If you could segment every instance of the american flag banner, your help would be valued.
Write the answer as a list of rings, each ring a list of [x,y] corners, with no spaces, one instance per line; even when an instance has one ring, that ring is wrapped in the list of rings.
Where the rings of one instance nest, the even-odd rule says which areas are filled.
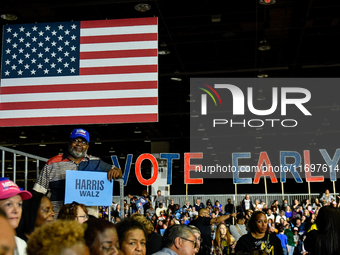
[[[158,31],[157,18],[132,19],[70,22],[23,24],[19,25],[6,25],[3,29],[0,99],[0,126],[27,126],[77,124],[150,122],[158,122]]]

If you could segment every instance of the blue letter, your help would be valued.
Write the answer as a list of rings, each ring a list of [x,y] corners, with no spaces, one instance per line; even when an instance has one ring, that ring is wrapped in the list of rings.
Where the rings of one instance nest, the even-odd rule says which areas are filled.
[[[232,153],[232,166],[233,178],[234,184],[252,184],[252,178],[239,178],[239,172],[241,171],[241,167],[242,167],[242,171],[250,171],[250,166],[238,166],[238,158],[249,158],[251,157],[251,153],[249,152],[245,153]]]
[[[167,185],[171,185],[172,183],[172,160],[174,159],[178,159],[180,158],[179,154],[165,153],[161,153],[160,156],[161,159],[167,159]]]

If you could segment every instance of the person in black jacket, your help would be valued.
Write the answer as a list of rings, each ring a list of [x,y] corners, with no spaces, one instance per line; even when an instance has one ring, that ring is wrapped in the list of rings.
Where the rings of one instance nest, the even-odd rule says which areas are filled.
[[[274,234],[268,234],[268,225],[267,218],[265,213],[261,211],[255,211],[252,216],[248,222],[247,226],[248,230],[248,234],[242,236],[238,241],[236,246],[235,251],[246,252],[263,251],[267,254],[274,255],[283,255],[283,251],[280,239]]]

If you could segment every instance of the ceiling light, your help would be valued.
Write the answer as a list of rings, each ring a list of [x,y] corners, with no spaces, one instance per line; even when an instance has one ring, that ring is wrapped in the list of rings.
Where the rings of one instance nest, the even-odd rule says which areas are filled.
[[[260,71],[257,76],[259,78],[267,78],[268,76],[268,74],[266,72]]]
[[[260,40],[260,46],[259,44],[258,50],[262,51],[266,51],[271,49],[271,47],[266,40],[262,40],[261,42]]]
[[[151,140],[144,140],[145,143],[147,143],[151,142]]]
[[[171,80],[176,81],[182,81],[182,78],[178,75],[180,74],[179,71],[176,70],[174,73],[174,76],[170,78]]]
[[[161,49],[163,50],[159,50],[158,53],[160,55],[166,55],[170,54],[170,51],[167,49]]]
[[[19,18],[14,14],[2,14],[1,17],[2,19],[11,21],[16,20]]]
[[[136,130],[135,129],[134,133],[138,134],[143,132],[139,130]]]
[[[259,3],[263,5],[271,5],[276,3],[276,0],[259,0]]]
[[[47,145],[43,143],[38,145],[41,147],[45,147]]]
[[[109,153],[115,153],[115,151],[114,150],[110,150]]]
[[[103,144],[102,143],[98,141],[99,142],[95,142],[96,146],[97,145]]]
[[[218,15],[211,15],[211,18],[212,22],[220,22],[221,20],[221,14],[216,14]]]
[[[135,7],[135,11],[136,10],[140,12],[145,12],[151,9],[151,6],[148,4],[143,3],[135,5],[134,9]]]

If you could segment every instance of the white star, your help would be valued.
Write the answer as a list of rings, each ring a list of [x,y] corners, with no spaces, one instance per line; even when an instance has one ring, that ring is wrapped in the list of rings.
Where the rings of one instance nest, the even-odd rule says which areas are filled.
[[[23,53],[24,51],[21,47],[19,50],[19,53]]]
[[[11,50],[9,49],[7,49],[6,52],[6,54],[10,54]]]
[[[9,34],[12,30],[13,29],[9,27],[8,29],[7,27],[7,31]]]
[[[19,59],[18,62],[18,64],[23,64],[23,60],[21,59]]]
[[[74,47],[73,45],[71,48],[71,51],[75,51],[76,49],[75,45]]]
[[[46,57],[44,60],[45,63],[48,63],[49,61],[48,57],[47,59]]]
[[[56,46],[57,43],[54,41],[50,44],[53,46]]]
[[[45,69],[44,72],[44,74],[48,74],[49,70],[47,69]]]
[[[14,48],[17,48],[18,45],[15,43],[11,46]]]
[[[30,37],[31,33],[29,32],[27,32],[26,35],[26,37]]]
[[[58,47],[58,51],[62,51],[63,48],[60,46]]]
[[[27,46],[25,47],[30,47],[31,44],[27,42],[25,45]]]
[[[66,51],[64,54],[65,57],[68,57],[69,55],[68,51],[67,53]]]
[[[34,36],[32,39],[33,42],[36,42],[37,40],[36,36],[35,38]]]
[[[51,55],[51,57],[56,57],[56,53],[54,52],[52,52]]]
[[[9,38],[7,39],[6,40],[7,43],[11,43],[11,40],[13,40]]]
[[[46,38],[45,36],[45,41],[49,41],[50,39],[51,38],[47,36]]]
[[[52,63],[51,66],[51,68],[55,68],[56,64],[54,63]]]
[[[36,70],[32,69],[31,72],[31,73],[33,76],[36,72]]]
[[[71,38],[71,40],[76,40],[76,36],[74,35],[72,35]]]
[[[70,62],[75,62],[76,58],[74,57],[73,56],[70,60],[72,61]]]
[[[70,68],[71,73],[75,73],[75,70],[77,70],[72,67],[71,70]]]
[[[65,46],[69,46],[70,42],[68,41],[66,41],[64,42]]]
[[[16,53],[15,55],[14,53],[12,56],[13,59],[16,59],[17,57]]]
[[[69,35],[70,31],[68,30],[64,31],[65,33],[65,35]]]
[[[8,71],[6,71],[5,74],[7,76],[9,76],[10,72]]]
[[[51,32],[54,37],[57,33],[55,30]]]
[[[24,38],[21,37],[19,40],[20,43],[23,43],[24,42]]]
[[[35,48],[30,49],[32,50],[32,53],[36,53],[37,49]]]
[[[39,47],[43,47],[44,42],[43,44],[43,42],[39,42],[38,45]]]
[[[25,58],[29,58],[30,56],[31,55],[27,53],[25,56]]]
[[[38,27],[35,26],[33,27],[32,28],[33,31],[37,31]]]
[[[44,55],[40,52],[38,55],[39,58],[42,58],[43,56]]]
[[[45,52],[49,52],[50,48],[46,47],[45,50]]]
[[[17,66],[15,65],[13,65],[11,66],[12,70],[15,70]]]
[[[22,75],[23,71],[21,70],[19,70],[18,73],[18,75]]]
[[[59,57],[57,60],[58,62],[62,62],[62,58]]]
[[[63,40],[63,37],[60,35],[58,38],[59,41]]]
[[[76,29],[77,25],[76,24],[72,24],[71,27],[72,29]]]
[[[38,69],[42,69],[42,67],[43,65],[39,63],[38,66],[37,64]]]
[[[19,34],[15,32],[13,35],[13,37],[17,37],[18,35]]]
[[[25,69],[29,69],[30,65],[26,64],[24,67]]]
[[[32,64],[35,64],[36,63],[36,59],[32,58],[34,59],[31,59]]]
[[[45,28],[47,32],[48,31],[49,31],[51,27],[47,25]]]
[[[67,63],[68,62],[64,63],[64,67],[66,68],[70,65]]]
[[[62,30],[64,28],[62,27],[64,26],[60,25],[58,26],[59,30]]]
[[[63,70],[59,68],[57,71],[57,73],[61,73],[62,71]]]
[[[8,60],[5,61],[6,65],[10,65],[10,60],[6,59]]]
[[[41,30],[38,34],[40,35],[38,36],[43,36],[44,32],[42,31]]]
[[[21,27],[19,28],[20,32],[24,32],[25,28],[23,27]]]

